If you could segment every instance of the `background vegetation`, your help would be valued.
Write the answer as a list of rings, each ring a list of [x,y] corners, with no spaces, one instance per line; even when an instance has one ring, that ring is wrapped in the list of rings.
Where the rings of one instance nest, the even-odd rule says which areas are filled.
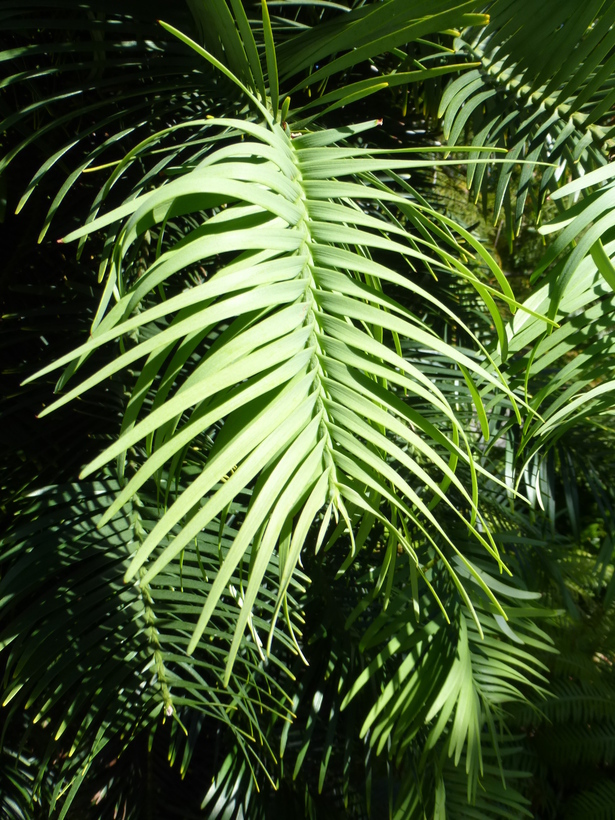
[[[0,776],[0,815],[9,818],[386,818],[608,818],[615,803],[615,597],[613,522],[614,165],[608,161],[615,135],[615,4],[610,0],[474,1],[364,0],[276,2],[124,0],[0,0],[4,40],[0,180],[3,244],[2,546],[0,554],[0,658],[3,694]]]

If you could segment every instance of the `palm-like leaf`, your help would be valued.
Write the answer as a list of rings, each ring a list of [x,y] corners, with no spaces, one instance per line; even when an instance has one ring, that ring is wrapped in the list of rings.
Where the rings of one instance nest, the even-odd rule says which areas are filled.
[[[361,643],[363,652],[373,649],[373,658],[353,684],[342,706],[348,704],[375,675],[381,676],[383,667],[387,669],[378,695],[360,731],[379,752],[386,747],[399,763],[413,746],[419,733],[428,730],[420,767],[424,769],[435,747],[441,748],[440,740],[444,734],[446,752],[457,767],[465,748],[466,754],[467,791],[471,802],[476,801],[476,788],[484,774],[481,733],[487,731],[498,750],[495,726],[505,715],[505,704],[525,701],[524,690],[542,691],[539,681],[546,681],[542,672],[545,668],[535,657],[535,650],[550,651],[548,639],[532,621],[548,613],[525,602],[536,598],[536,594],[494,582],[499,594],[517,602],[507,602],[508,624],[497,613],[490,624],[484,599],[474,598],[473,604],[480,609],[484,635],[480,636],[467,610],[462,607],[453,626],[447,626],[435,616],[423,624],[413,623],[408,611],[412,600],[411,592],[398,582],[395,586],[399,591],[386,610],[371,623]]]
[[[612,108],[615,98],[612,82],[612,53],[615,42],[615,18],[612,3],[601,0],[586,4],[551,2],[542,3],[539,15],[530,0],[514,4],[502,0],[485,4],[490,17],[490,23],[480,31],[470,29],[456,42],[456,49],[481,64],[450,84],[443,95],[440,108],[445,136],[453,146],[470,127],[475,145],[508,146],[510,158],[527,158],[528,162],[516,179],[511,166],[501,168],[495,188],[495,215],[505,206],[510,229],[518,230],[528,194],[532,190],[533,163],[543,159],[554,165],[543,171],[536,202],[539,210],[548,192],[556,187],[565,166],[572,174],[578,161],[586,171],[606,163],[602,146],[611,144],[613,137]],[[482,168],[469,168],[468,181],[477,196],[481,191],[486,195],[490,185],[488,176]],[[511,182],[517,186],[516,206],[513,213],[510,192]]]
[[[8,62],[12,71],[2,83],[2,120],[0,132],[7,133],[6,150],[0,162],[0,175],[22,152],[43,151],[45,160],[22,193],[17,210],[22,209],[38,186],[51,177],[56,190],[41,232],[41,240],[67,195],[83,182],[83,175],[94,163],[105,164],[111,153],[111,161],[162,122],[174,119],[182,107],[196,105],[195,92],[200,83],[194,59],[156,24],[156,18],[164,13],[165,4],[154,5],[134,0],[119,10],[113,2],[101,3],[94,11],[75,7],[72,3],[37,2],[25,10],[23,4],[8,1],[2,4],[3,26],[13,40],[1,55],[2,63]],[[46,28],[59,34],[50,44],[31,42],[32,33]],[[180,4],[172,13],[172,21],[184,26],[191,25],[191,16]],[[41,66],[41,54],[53,58]],[[62,175],[57,183],[59,168]]]
[[[113,481],[46,490],[33,497],[7,542],[1,587],[3,618],[12,610],[13,616],[2,636],[2,645],[7,648],[4,702],[9,710],[7,720],[15,720],[24,708],[33,710],[33,722],[47,725],[48,745],[40,764],[39,780],[57,750],[78,752],[67,758],[61,776],[78,786],[93,758],[119,732],[125,744],[143,724],[148,729],[158,713],[180,720],[189,708],[217,719],[237,732],[237,742],[246,749],[246,738],[259,734],[262,708],[288,715],[291,700],[281,685],[270,676],[257,640],[242,642],[238,664],[242,671],[226,691],[220,687],[225,658],[237,615],[235,603],[218,605],[215,622],[191,659],[185,655],[192,609],[199,609],[203,585],[211,586],[220,552],[227,552],[232,526],[201,533],[183,552],[179,580],[160,575],[154,584],[125,587],[121,580],[131,556],[154,525],[158,510],[142,495],[134,500],[129,515],[112,518],[108,524],[95,528],[103,509],[109,505],[118,486]],[[254,637],[261,623],[257,614],[249,623]],[[242,577],[231,578],[237,596],[242,590]],[[279,632],[278,637],[292,655],[292,643]],[[36,518],[35,526],[25,523],[25,518]],[[44,664],[45,673],[34,673]],[[264,611],[273,609],[271,600]],[[21,556],[11,561],[13,552]]]
[[[497,559],[493,542],[476,530],[477,505],[453,471],[459,458],[472,465],[468,439],[448,400],[421,371],[383,344],[384,333],[406,338],[447,358],[462,371],[480,408],[483,402],[473,382],[512,395],[500,378],[426,329],[415,313],[383,294],[380,282],[388,282],[450,313],[409,278],[371,258],[382,251],[453,274],[466,269],[433,241],[416,241],[399,221],[374,218],[346,203],[351,196],[387,202],[426,225],[426,214],[398,194],[360,183],[362,176],[386,169],[410,170],[425,163],[401,157],[383,160],[364,149],[331,147],[342,136],[337,130],[292,135],[252,96],[266,123],[213,118],[208,124],[245,139],[215,149],[168,184],[132,200],[67,236],[65,242],[130,217],[113,235],[103,307],[114,290],[120,298],[94,330],[91,340],[53,365],[76,364],[102,345],[143,328],[146,337],[46,409],[47,413],[144,357],[148,356],[130,400],[121,437],[85,470],[84,476],[147,438],[151,454],[102,519],[105,523],[162,466],[175,459],[197,436],[213,433],[222,422],[201,475],[177,497],[138,550],[126,576],[132,579],[179,521],[190,519],[144,571],[146,584],[181,554],[189,542],[257,479],[247,515],[209,593],[188,648],[192,653],[250,544],[257,546],[227,667],[228,678],[263,577],[278,542],[283,541],[278,609],[311,525],[323,508],[344,520],[352,533],[354,512],[382,517],[380,499],[387,501],[391,511],[384,517],[421,571],[419,559],[407,536],[392,523],[398,513],[414,524],[436,548],[463,593],[463,585],[430,530],[456,549],[430,510],[434,503],[447,500],[444,490],[451,482],[466,498],[472,512],[466,524]],[[137,281],[131,281],[130,249],[147,231],[183,215],[215,207],[213,215],[164,252]],[[134,314],[154,288],[168,285],[179,271],[237,251],[207,282]],[[407,402],[403,404],[387,384],[396,385],[429,404],[439,421],[428,421]],[[171,398],[167,392],[199,346],[207,351]],[[433,502],[388,465],[392,456],[428,491]],[[194,43],[194,47],[247,91],[240,80]],[[425,458],[441,473],[435,480],[420,462]],[[149,393],[151,412],[136,421]],[[392,443],[386,432],[402,439],[406,450]],[[363,131],[369,124],[344,129],[345,135]],[[164,323],[155,334],[146,333],[152,322]],[[493,301],[473,276],[480,293]]]
[[[536,414],[524,428],[519,444],[528,492],[533,498],[541,494],[540,477],[546,467],[544,460],[548,449],[582,419],[603,416],[612,412],[614,387],[610,335],[613,320],[615,276],[611,256],[615,251],[608,203],[612,194],[612,165],[607,166],[561,188],[552,198],[558,201],[603,182],[607,183],[561,213],[554,221],[540,229],[545,234],[561,231],[545,253],[534,275],[539,281],[526,305],[538,313],[542,310],[559,323],[558,329],[547,328],[541,320],[519,311],[510,325],[511,340],[510,349],[516,360],[512,368]]]
[[[440,0],[426,13],[418,0],[302,5],[213,0],[177,8],[177,17],[153,29],[154,8],[139,4],[89,20],[83,53],[42,73],[50,85],[41,100],[7,120],[17,126],[57,105],[73,72],[75,105],[41,131],[58,141],[24,195],[49,182],[71,150],[80,155],[52,202],[46,225],[75,188],[91,202],[80,225],[63,239],[100,250],[103,291],[88,341],[37,374],[63,370],[52,411],[111,385],[126,398],[122,428],[85,467],[80,484],[30,497],[9,535],[1,567],[9,727],[30,702],[46,739],[37,784],[24,790],[41,796],[52,756],[62,760],[51,799],[66,815],[85,774],[112,739],[120,751],[140,728],[152,734],[160,717],[171,718],[169,753],[185,773],[209,717],[222,746],[204,809],[214,816],[268,816],[281,801],[256,793],[261,769],[294,800],[305,791],[305,813],[366,813],[371,788],[398,791],[396,817],[435,816],[517,817],[526,814],[514,725],[515,705],[540,700],[551,643],[535,622],[550,615],[518,581],[503,583],[492,572],[505,561],[520,574],[532,549],[570,590],[570,573],[587,555],[556,559],[559,475],[575,532],[581,527],[572,486],[581,463],[567,456],[573,422],[611,409],[610,364],[595,365],[595,352],[609,352],[612,273],[608,184],[554,222],[562,231],[538,269],[547,277],[520,306],[497,262],[472,234],[430,206],[416,188],[416,174],[451,163],[437,146],[426,156],[378,149],[377,120],[340,126],[329,115],[388,88],[433,81],[459,68],[450,30],[488,22],[476,3]],[[506,129],[510,70],[538,94],[567,81],[547,50],[536,60],[508,23],[509,5],[495,2],[491,26],[474,41],[481,83],[488,65],[503,61],[494,90],[505,98],[493,129]],[[567,15],[553,45],[597,19],[583,42],[595,86],[611,29],[604,3]],[[452,141],[486,101],[470,74],[444,98]],[[538,137],[558,125],[540,114],[516,134],[515,158],[528,151],[520,188],[530,182]],[[132,58],[118,56],[130,30],[146,61],[132,89],[109,104],[100,88],[117,89]],[[131,811],[123,790],[101,762],[103,810]],[[16,92],[38,79],[30,50],[17,43],[19,67],[6,86]],[[515,500],[517,484],[546,511],[532,531]],[[157,59],[161,46],[176,54],[176,94]],[[486,168],[476,127],[470,172],[479,185]],[[611,577],[609,542],[598,553],[597,591]],[[597,148],[580,137],[576,147],[586,165],[603,162]],[[15,142],[7,163],[38,142],[34,132]],[[601,471],[586,471],[586,482],[608,497]],[[8,18],[22,30],[44,18],[19,21],[7,1]],[[511,167],[505,166],[496,198],[502,202]],[[105,468],[105,483],[89,484],[88,475]],[[104,143],[93,143],[95,129],[106,128]],[[587,185],[611,179],[603,168]],[[152,117],[144,120],[140,106],[152,103]],[[74,25],[64,6],[55,13]]]

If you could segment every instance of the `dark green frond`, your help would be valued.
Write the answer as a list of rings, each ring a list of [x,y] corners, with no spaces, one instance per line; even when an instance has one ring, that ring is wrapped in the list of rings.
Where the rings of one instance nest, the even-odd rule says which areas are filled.
[[[528,161],[518,174],[512,166],[503,166],[497,174],[490,174],[481,168],[468,170],[468,183],[476,196],[493,194],[496,219],[503,207],[511,230],[518,232],[528,194],[539,212],[548,193],[568,174],[576,175],[577,162],[586,172],[605,164],[604,148],[613,142],[612,108],[615,103],[615,89],[612,85],[612,66],[615,43],[615,7],[607,0],[584,3],[551,1],[542,3],[539,10],[528,0],[513,4],[503,0],[485,4],[491,20],[482,30],[468,29],[456,43],[456,49],[481,66],[464,73],[446,88],[440,105],[444,134],[450,145],[456,145],[470,131],[474,146],[506,146],[511,159],[524,159]],[[534,162],[547,161],[554,167],[542,169],[539,187],[534,180]]]

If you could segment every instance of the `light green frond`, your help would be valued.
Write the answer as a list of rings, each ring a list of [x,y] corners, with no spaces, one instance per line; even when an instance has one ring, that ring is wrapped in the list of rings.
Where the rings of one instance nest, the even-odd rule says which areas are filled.
[[[143,583],[150,583],[184,551],[190,542],[256,481],[246,518],[216,577],[187,649],[193,653],[235,571],[253,542],[259,558],[251,564],[243,611],[226,669],[228,677],[265,569],[282,533],[326,474],[327,490],[320,498],[352,525],[344,506],[345,487],[367,482],[390,506],[411,519],[433,544],[432,530],[456,549],[421,496],[426,492],[449,504],[445,488],[452,483],[464,494],[472,510],[468,525],[482,544],[499,560],[487,529],[473,526],[481,514],[453,470],[460,461],[472,462],[470,443],[446,397],[421,371],[383,345],[383,333],[405,338],[448,359],[470,382],[480,418],[484,398],[493,390],[511,395],[502,377],[426,330],[416,314],[384,294],[379,283],[383,278],[433,300],[407,278],[371,260],[371,254],[383,252],[457,273],[433,241],[419,253],[401,222],[372,217],[329,196],[329,181],[371,173],[388,164],[363,149],[354,149],[341,159],[335,147],[304,147],[307,136],[295,140],[282,125],[247,123],[217,118],[209,126],[248,133],[253,141],[216,147],[182,175],[73,232],[65,241],[76,240],[116,221],[125,220],[115,233],[108,280],[118,292],[116,304],[97,325],[89,341],[38,375],[70,363],[71,371],[102,346],[132,336],[127,350],[44,410],[48,413],[137,362],[146,360],[128,406],[123,435],[83,471],[86,475],[145,441],[148,456],[103,520],[103,525],[145,481],[204,434],[215,438],[202,473],[181,494],[167,493],[169,507],[135,553],[126,578],[144,572]],[[178,243],[169,245],[137,280],[131,271],[129,250],[146,232],[188,213],[205,213],[215,205]],[[350,386],[357,370],[394,405],[397,395],[386,385],[397,384],[422,397],[442,419],[439,432],[416,411],[377,415]],[[227,259],[205,283],[147,308],[154,287],[172,288],[180,272],[218,256]],[[164,368],[177,375],[189,368],[172,396],[165,387]],[[421,167],[425,161],[399,158],[390,161],[398,169]],[[392,458],[411,473],[415,488],[389,463]],[[407,440],[408,452],[389,441],[387,430]],[[197,348],[202,352],[198,366],[191,368],[190,357]],[[162,550],[162,542],[179,524],[181,528]],[[356,396],[355,411],[347,407],[349,393]],[[371,187],[370,196],[378,202],[382,190]],[[423,432],[414,434],[406,413]],[[444,556],[460,590],[464,586]],[[406,212],[412,204],[395,194]],[[295,547],[289,554],[294,563],[300,555]],[[400,543],[415,554],[403,535]],[[288,578],[293,564],[280,571]]]

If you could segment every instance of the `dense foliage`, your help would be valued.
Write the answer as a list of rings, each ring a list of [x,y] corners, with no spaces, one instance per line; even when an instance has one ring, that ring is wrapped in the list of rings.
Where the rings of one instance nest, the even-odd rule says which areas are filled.
[[[163,0],[0,0],[4,36],[0,179],[5,241],[4,375],[0,627],[3,713],[0,813],[8,818],[335,818],[607,818],[615,802],[615,598],[612,470],[614,463],[615,167],[608,158],[615,139],[615,1],[495,0],[361,0],[323,1]]]

